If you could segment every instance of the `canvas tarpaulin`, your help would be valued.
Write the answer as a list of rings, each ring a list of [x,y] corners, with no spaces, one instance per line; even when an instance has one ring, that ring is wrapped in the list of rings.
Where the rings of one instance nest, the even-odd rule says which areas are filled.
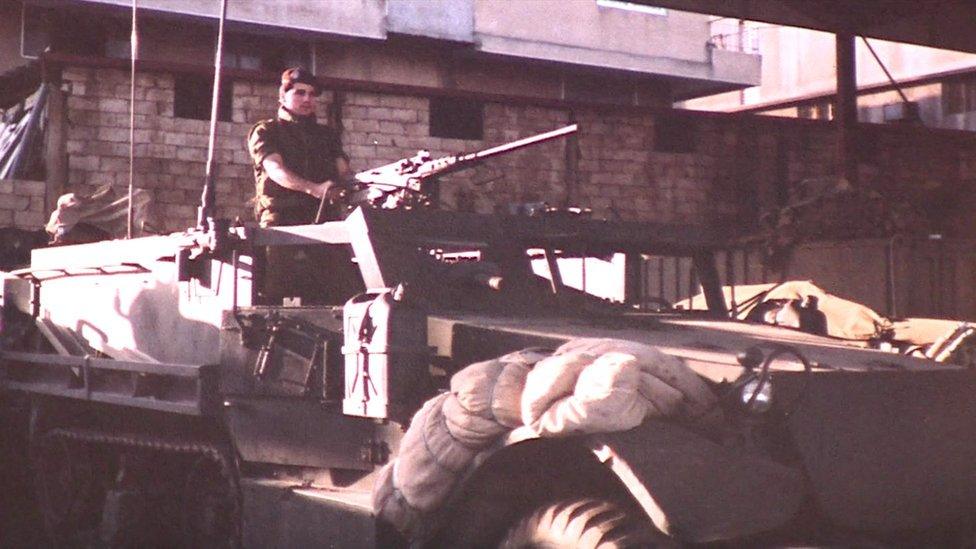
[[[5,111],[0,122],[0,179],[40,179],[39,173],[43,168],[38,166],[38,162],[42,157],[43,137],[46,125],[45,119],[48,90],[47,85],[41,85],[38,89],[19,103]]]

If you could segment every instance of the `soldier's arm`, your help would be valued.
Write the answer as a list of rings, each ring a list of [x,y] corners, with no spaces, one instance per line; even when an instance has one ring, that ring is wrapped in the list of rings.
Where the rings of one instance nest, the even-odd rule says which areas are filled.
[[[249,132],[247,142],[248,150],[255,165],[259,165],[272,180],[282,186],[291,190],[308,194],[316,198],[320,198],[327,193],[334,184],[330,182],[313,182],[301,176],[286,166],[279,150],[279,144],[270,121],[262,121],[254,125]]]
[[[316,198],[320,198],[324,195],[327,194],[334,184],[332,181],[319,182],[314,182],[302,177],[285,166],[283,159],[280,154],[274,153],[265,157],[262,161],[262,165],[265,171],[271,179],[283,187],[296,191],[308,194]]]
[[[336,158],[336,169],[337,177],[339,181],[344,181],[351,175],[351,171],[348,159],[344,154]]]

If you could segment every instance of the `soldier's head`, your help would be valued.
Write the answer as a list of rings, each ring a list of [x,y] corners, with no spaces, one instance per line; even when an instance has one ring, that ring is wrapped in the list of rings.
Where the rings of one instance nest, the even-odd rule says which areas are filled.
[[[286,69],[282,74],[279,92],[279,103],[293,113],[302,116],[308,116],[315,113],[317,98],[320,92],[319,85],[315,78],[308,70],[298,67]]]

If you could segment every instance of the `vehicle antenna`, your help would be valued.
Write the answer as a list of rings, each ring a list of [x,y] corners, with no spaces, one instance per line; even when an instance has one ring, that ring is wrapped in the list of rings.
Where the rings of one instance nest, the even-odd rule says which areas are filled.
[[[221,6],[219,18],[218,37],[215,58],[215,66],[209,135],[209,141],[206,165],[205,183],[198,212],[197,227],[201,230],[208,230],[214,214],[216,168],[214,158],[216,139],[216,131],[220,93],[223,42],[224,36],[224,26],[226,15],[227,0],[221,0]]]
[[[131,239],[133,235],[133,206],[134,184],[134,167],[135,149],[134,145],[135,131],[135,77],[138,52],[137,8],[138,0],[132,0],[132,14],[130,44],[131,42],[130,99],[129,166],[127,222],[126,238]]]

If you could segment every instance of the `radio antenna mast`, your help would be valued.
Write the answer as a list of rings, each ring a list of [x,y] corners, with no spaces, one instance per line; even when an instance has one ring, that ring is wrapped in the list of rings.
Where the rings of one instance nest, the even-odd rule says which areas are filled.
[[[198,212],[197,227],[201,230],[210,230],[211,222],[215,214],[215,185],[216,173],[215,158],[216,132],[221,83],[222,56],[227,0],[221,0],[217,44],[215,58],[215,66],[209,135],[209,141],[206,165],[205,183]]]
[[[128,192],[127,223],[126,238],[130,240],[133,236],[133,226],[134,222],[133,215],[134,184],[135,134],[135,87],[136,67],[138,56],[137,5],[139,0],[132,0],[132,14],[130,43],[131,47],[130,96],[129,169]]]

